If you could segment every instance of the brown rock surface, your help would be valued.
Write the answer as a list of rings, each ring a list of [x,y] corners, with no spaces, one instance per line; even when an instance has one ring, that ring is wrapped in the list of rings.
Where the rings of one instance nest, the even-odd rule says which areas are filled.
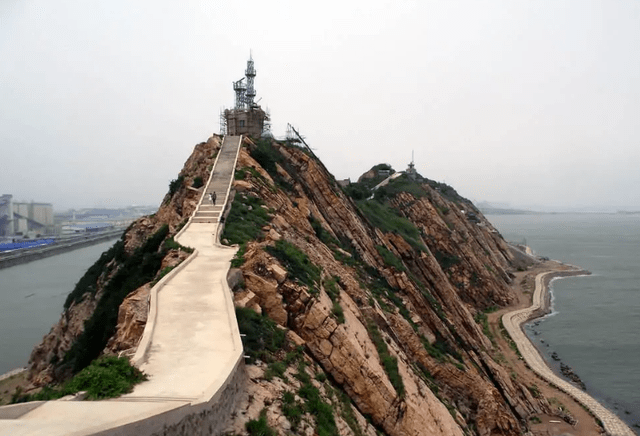
[[[419,229],[422,248],[420,252],[398,233],[384,232],[372,226],[319,162],[299,148],[275,146],[284,158],[277,166],[277,176],[285,180],[290,188],[288,192],[275,188],[273,180],[243,148],[237,166],[255,168],[262,177],[248,175],[243,184],[244,194],[256,195],[275,212],[260,241],[248,248],[242,268],[247,289],[259,296],[261,309],[280,324],[289,328],[304,341],[307,352],[349,396],[359,411],[390,435],[462,434],[463,430],[480,435],[520,435],[525,417],[547,407],[544,401],[535,399],[493,359],[491,342],[474,319],[475,313],[494,306],[506,306],[514,301],[510,287],[511,252],[507,244],[472,204],[461,198],[445,198],[438,187],[423,183],[424,192],[419,198],[405,191],[389,198],[389,206]],[[321,294],[315,296],[289,272],[284,280],[274,267],[287,269],[263,250],[265,246],[274,244],[273,231],[309,256],[309,262],[322,268]],[[392,358],[397,359],[397,367],[404,386],[404,394],[398,394],[367,328],[372,322],[378,326]],[[339,322],[325,288],[330,277],[338,277],[339,299],[345,321]],[[385,263],[379,247],[384,247],[402,263],[402,270]],[[469,210],[476,214],[479,222],[468,219]]]

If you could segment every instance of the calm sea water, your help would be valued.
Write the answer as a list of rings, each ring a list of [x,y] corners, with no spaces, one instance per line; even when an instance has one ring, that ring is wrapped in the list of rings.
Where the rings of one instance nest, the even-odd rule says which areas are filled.
[[[527,328],[527,332],[554,370],[558,371],[560,366],[549,357],[554,350],[563,362],[571,367],[587,386],[587,392],[602,402],[629,424],[640,424],[640,215],[602,214],[550,214],[546,215],[491,215],[487,217],[507,240],[518,242],[525,240],[537,254],[580,266],[592,272],[592,276],[561,279],[552,282],[553,313]]]
[[[113,240],[28,263],[0,270],[0,375],[10,370],[26,365],[32,349],[50,330],[52,326],[60,317],[66,297],[87,269],[99,258],[102,253],[110,248],[116,242]]]

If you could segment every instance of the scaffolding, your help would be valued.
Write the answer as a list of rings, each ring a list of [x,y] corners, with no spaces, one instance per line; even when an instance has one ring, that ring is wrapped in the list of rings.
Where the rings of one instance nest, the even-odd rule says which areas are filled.
[[[245,96],[247,88],[243,83],[244,77],[239,80],[234,82],[233,83],[233,88],[236,95],[235,104],[235,109],[241,110],[245,108]]]
[[[222,135],[223,136],[227,134],[227,120],[224,108],[223,107],[220,111],[220,122],[219,120],[220,126],[220,135]]]
[[[250,53],[250,55],[245,72],[245,77],[233,82],[233,87],[235,94],[235,107],[232,109],[222,109],[220,116],[220,128],[221,134],[236,135],[243,135],[260,136],[271,131],[270,114],[267,108],[265,112],[255,100],[256,92],[254,84],[256,73],[254,62]]]

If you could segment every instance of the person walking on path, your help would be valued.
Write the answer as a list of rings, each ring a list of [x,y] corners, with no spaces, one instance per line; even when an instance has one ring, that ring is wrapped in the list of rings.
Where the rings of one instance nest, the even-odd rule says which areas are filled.
[[[217,196],[216,197],[216,192],[213,192],[209,194],[210,202],[211,200],[212,205],[215,205]]]

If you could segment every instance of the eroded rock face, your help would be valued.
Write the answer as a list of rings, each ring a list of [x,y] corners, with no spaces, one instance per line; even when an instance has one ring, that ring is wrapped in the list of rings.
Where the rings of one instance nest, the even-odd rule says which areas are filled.
[[[320,162],[300,148],[275,145],[283,158],[271,175],[252,158],[245,147],[239,153],[238,168],[252,167],[255,171],[245,171],[245,180],[233,182],[237,196],[257,195],[270,212],[270,221],[257,241],[248,242],[241,270],[234,273],[235,304],[266,314],[287,331],[290,347],[302,346],[309,365],[328,375],[333,386],[348,395],[360,431],[356,431],[339,415],[335,416],[340,435],[375,434],[377,430],[389,435],[521,435],[520,421],[530,413],[546,410],[547,404],[535,398],[491,357],[491,343],[473,318],[482,309],[509,304],[513,299],[509,286],[513,252],[470,202],[444,197],[437,187],[425,186],[419,196],[404,192],[389,197],[389,204],[418,230],[418,240],[410,243],[400,234],[375,228],[351,199],[346,196]],[[195,208],[200,194],[189,188],[197,176],[206,181],[221,139],[216,137],[197,146],[182,171],[183,185],[165,198],[157,214],[137,220],[123,237],[126,254],[131,254],[165,223],[173,235]],[[94,310],[108,276],[104,274],[97,283],[97,292],[73,304],[33,353],[30,364],[33,382],[39,385],[54,379],[56,362],[62,360]],[[244,423],[268,407],[267,421],[282,434],[292,431],[290,421],[280,412],[279,398],[285,390],[295,392],[299,385],[289,370],[289,383],[277,378],[270,382],[260,378],[265,365],[249,366],[251,384],[247,387],[250,399],[234,419],[239,420],[235,433],[244,431]],[[134,352],[147,320],[149,283],[129,294],[119,308],[117,329],[104,352]],[[321,281],[310,288],[264,248],[284,239],[308,256],[308,261],[321,268]],[[175,265],[187,255],[172,250],[163,261],[162,267]],[[313,381],[322,390],[325,400],[342,410],[329,389]],[[308,425],[296,433],[314,435],[314,426]],[[108,274],[118,271],[115,263]]]
[[[274,188],[273,180],[244,149],[240,152],[238,168],[253,167],[261,177],[248,176],[243,182],[241,195],[254,195],[262,199],[274,214],[260,241],[248,244],[242,269],[246,288],[237,294],[238,303],[250,301],[282,326],[286,326],[302,340],[308,353],[350,397],[360,412],[371,417],[376,426],[391,435],[456,435],[467,431],[481,435],[521,435],[520,421],[530,413],[546,409],[546,405],[531,397],[527,389],[509,377],[506,370],[491,358],[491,343],[473,318],[478,311],[494,306],[504,306],[514,301],[509,286],[512,255],[507,245],[495,230],[469,202],[447,200],[435,188],[424,185],[424,195],[417,197],[404,191],[390,198],[390,204],[419,229],[421,249],[417,249],[396,233],[385,233],[372,226],[319,162],[298,148],[276,146],[285,159],[277,167],[278,174],[291,188],[289,192]],[[282,274],[283,265],[263,249],[281,238],[293,244],[308,255],[310,262],[323,269],[319,295],[314,295],[290,273]],[[396,359],[403,386],[403,393],[393,384],[371,335],[371,328],[378,329],[391,357]],[[331,277],[338,278],[339,296],[337,300],[344,314],[344,323],[339,322],[325,288]],[[385,248],[402,263],[402,270],[386,263],[381,254]],[[474,211],[474,220],[469,219],[468,211]],[[322,229],[318,237],[317,222]]]
[[[221,137],[213,136],[208,141],[196,145],[192,154],[188,159],[179,175],[183,181],[172,195],[167,194],[156,214],[136,220],[123,236],[125,254],[130,255],[165,224],[169,226],[169,234],[173,235],[195,210],[200,194],[197,190],[189,189],[199,176],[206,184],[217,153],[221,144]],[[33,350],[29,360],[30,380],[34,386],[41,386],[54,381],[59,381],[69,375],[68,369],[62,372],[56,370],[75,341],[83,331],[85,321],[90,318],[103,294],[104,286],[117,271],[120,266],[117,261],[111,261],[94,286],[95,292],[93,296],[87,292],[79,302],[71,304],[51,330]],[[131,293],[120,306],[116,332],[107,345],[106,352],[116,353],[126,350],[134,350],[141,337],[147,319],[149,286],[145,285]],[[187,257],[188,253],[171,250],[163,260],[162,267],[175,266]]]

